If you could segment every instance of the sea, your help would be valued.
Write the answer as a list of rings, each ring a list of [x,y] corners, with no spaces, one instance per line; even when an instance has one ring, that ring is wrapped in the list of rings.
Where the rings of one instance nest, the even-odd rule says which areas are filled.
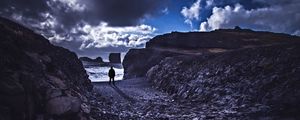
[[[110,68],[109,66],[85,66],[85,69],[88,75],[90,80],[93,82],[107,82],[109,81],[108,72]],[[123,78],[124,73],[124,69],[121,67],[117,67],[119,68],[114,68],[116,74],[115,79],[115,81],[122,80]]]

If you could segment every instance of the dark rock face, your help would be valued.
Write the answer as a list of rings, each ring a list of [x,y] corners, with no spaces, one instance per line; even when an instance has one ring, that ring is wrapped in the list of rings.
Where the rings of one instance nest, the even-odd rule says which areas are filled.
[[[299,107],[300,95],[300,43],[298,43],[276,45],[242,49],[229,52],[190,57],[192,56],[170,57],[165,59],[157,65],[151,68],[147,74],[147,79],[155,84],[158,88],[171,94],[176,98],[186,99],[192,101],[198,101],[198,104],[206,104],[209,106],[215,107],[220,111],[228,111],[232,113],[242,113],[248,116],[259,117],[300,118],[300,105]]]
[[[123,62],[124,70],[124,74],[125,78],[145,76],[146,71],[147,71],[153,66],[159,63],[163,59],[170,56],[185,55],[192,56],[197,55],[201,55],[215,53],[219,53],[236,50],[236,49],[251,48],[259,46],[268,46],[278,44],[293,43],[299,41],[299,37],[287,35],[288,34],[281,34],[266,32],[258,32],[246,29],[223,29],[210,32],[198,32],[184,33],[174,32],[167,34],[157,36],[152,39],[146,43],[146,48],[137,50],[130,50],[125,56]]]
[[[105,63],[101,57],[98,57],[94,59],[87,57],[80,57],[79,59],[82,63],[84,67],[95,66],[107,66],[108,64],[106,61]]]
[[[109,56],[109,62],[112,63],[121,63],[121,53],[110,53]]]
[[[7,120],[13,119],[16,120],[51,119],[88,119],[88,113],[84,112],[82,105],[89,105],[86,95],[89,94],[88,90],[92,89],[91,83],[81,63],[78,59],[75,53],[63,48],[52,45],[43,37],[26,28],[8,20],[0,18],[0,67],[1,65],[0,74],[1,77],[0,82],[0,118]]]
[[[186,49],[212,48],[233,49],[244,48],[262,45],[268,45],[273,44],[284,43],[287,41],[291,41],[296,39],[300,39],[298,37],[292,36],[285,34],[278,34],[267,32],[258,32],[245,29],[220,29],[222,30],[218,30],[210,32],[192,32],[186,33],[174,32],[167,34],[157,36],[152,39],[148,42],[146,44],[146,48],[174,48],[179,49],[177,48]]]
[[[90,62],[103,63],[103,59],[100,57],[98,57],[94,59],[92,59],[88,57],[80,57],[79,60],[83,61]]]
[[[98,57],[94,59],[94,61],[102,63],[100,62],[103,62],[103,59],[100,57]]]
[[[124,58],[123,62],[124,74],[124,78],[129,78],[140,77],[144,76],[149,69],[160,62],[162,60],[167,57],[178,55],[180,55],[181,54],[166,51],[162,51],[153,49],[130,49]]]
[[[277,119],[296,118],[300,118],[299,108],[300,94],[300,83],[299,79],[300,75],[300,37],[283,34],[272,33],[268,32],[256,32],[251,30],[239,29],[234,29],[230,30],[218,30],[210,32],[198,33],[178,33],[178,32],[157,36],[148,42],[145,49],[134,49],[129,51],[123,60],[124,72],[125,77],[144,76],[146,71],[146,79],[154,84],[158,89],[165,91],[174,97],[174,99],[191,101],[200,106],[208,106],[216,112],[239,118],[261,119],[266,118]]]

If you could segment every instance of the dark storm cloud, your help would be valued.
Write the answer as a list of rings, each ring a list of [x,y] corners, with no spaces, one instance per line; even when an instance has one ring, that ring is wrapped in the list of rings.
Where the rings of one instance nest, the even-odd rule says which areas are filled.
[[[49,8],[46,2],[47,1],[41,0],[1,0],[0,3],[0,8],[1,12],[8,14],[10,13],[17,12],[25,16],[27,16],[34,19],[38,19],[41,12],[45,12],[45,11],[49,10]]]
[[[157,11],[165,5],[166,0],[163,1],[159,0],[96,0],[92,1],[90,0],[88,4],[93,3],[95,4],[91,6],[91,13],[96,14],[92,16],[97,16],[102,18],[99,18],[109,23],[109,25],[114,26],[122,26],[135,25],[140,22],[141,19],[146,16],[155,14],[156,12]],[[89,15],[86,16],[89,17]]]
[[[80,54],[93,54],[102,51],[120,51],[122,52],[127,50],[131,47],[142,46],[145,42],[151,38],[155,29],[151,26],[142,24],[144,19],[155,16],[161,13],[160,11],[165,8],[165,5],[171,0],[0,0],[0,15],[18,22],[32,29],[46,37],[54,44],[68,48]],[[127,40],[122,39],[127,37]]]
[[[76,53],[80,57],[87,56],[93,58],[95,58],[101,56],[106,62],[108,59],[109,53],[116,52],[121,52],[123,57],[124,57],[124,53],[128,51],[130,48],[123,45],[117,47],[107,46],[109,47],[98,48],[94,47],[90,48],[83,49],[85,50],[77,49],[80,47],[82,43],[81,42],[73,41],[62,41],[62,42],[58,44],[59,43],[53,43],[56,45],[63,46],[68,49],[71,50]]]
[[[71,29],[77,26],[83,26],[87,24],[94,26],[99,25],[102,21],[106,22],[110,26],[131,26],[136,25],[141,23],[141,21],[147,17],[156,15],[163,7],[169,0],[158,1],[148,0],[0,0],[0,15],[17,21],[31,28],[36,30],[48,38],[54,34],[70,34]]]
[[[141,20],[147,16],[155,15],[165,4],[167,0],[161,1],[155,0],[0,0],[0,8],[2,15],[10,15],[16,13],[25,17],[37,20],[42,20],[45,18],[41,17],[41,13],[49,13],[55,17],[59,23],[63,25],[67,28],[75,25],[79,22],[84,21],[93,25],[99,24],[99,21],[103,21],[108,22],[110,26],[127,26],[139,24]],[[75,1],[77,3],[70,4]],[[83,10],[77,10],[82,9]]]

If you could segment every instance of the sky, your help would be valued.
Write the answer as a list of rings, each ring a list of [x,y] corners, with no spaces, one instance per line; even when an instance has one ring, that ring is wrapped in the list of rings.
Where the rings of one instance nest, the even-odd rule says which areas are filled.
[[[74,52],[79,56],[86,56],[94,58],[100,56],[106,59],[110,52],[125,52],[132,48],[140,48],[144,47],[146,42],[157,35],[168,33],[174,31],[184,32],[195,31],[207,32],[222,28],[233,28],[237,26],[244,28],[262,31],[268,31],[296,35],[300,35],[300,0],[0,0],[0,16],[13,20],[33,30],[37,33],[42,35],[55,45],[64,47]]]

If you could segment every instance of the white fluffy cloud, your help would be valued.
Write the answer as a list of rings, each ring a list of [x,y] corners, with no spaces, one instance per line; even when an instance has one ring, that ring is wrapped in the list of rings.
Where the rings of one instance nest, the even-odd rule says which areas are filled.
[[[186,7],[183,7],[181,11],[181,13],[185,18],[185,23],[189,24],[192,28],[193,26],[192,21],[194,20],[198,20],[199,18],[200,11],[201,7],[200,4],[201,0],[197,0],[195,3],[194,2],[190,8]]]
[[[54,16],[49,13],[41,13],[41,16],[46,20],[41,22],[40,22],[39,26],[36,28],[43,29],[49,29],[50,27],[50,29],[54,28],[58,25],[57,20]]]
[[[109,24],[105,22],[101,22],[98,26],[92,26],[88,24],[84,23],[86,24],[82,26],[76,26],[78,27],[72,29],[70,32],[75,34],[80,33],[82,33],[77,38],[73,38],[74,40],[78,42],[82,42],[80,49],[92,48],[115,47],[121,46],[130,47],[139,47],[144,45],[148,40],[152,38],[156,29],[148,25],[143,24],[141,25],[134,26],[120,27],[112,27],[107,25]],[[67,36],[56,35],[49,38],[52,42],[60,42],[67,39],[68,36]]]
[[[235,26],[239,26],[253,29],[258,30],[264,30],[276,32],[280,32],[299,35],[300,27],[299,20],[300,22],[300,9],[298,9],[300,5],[300,1],[292,1],[287,4],[279,4],[278,2],[274,2],[265,0],[259,0],[265,2],[270,2],[270,6],[262,8],[247,10],[241,5],[237,4],[234,6],[226,6],[222,8],[220,7],[214,7],[212,10],[212,15],[205,21],[200,24],[200,31],[209,31],[221,28],[232,28]]]
[[[214,6],[215,2],[214,4],[214,0],[206,0],[206,6],[204,7],[208,8]]]

